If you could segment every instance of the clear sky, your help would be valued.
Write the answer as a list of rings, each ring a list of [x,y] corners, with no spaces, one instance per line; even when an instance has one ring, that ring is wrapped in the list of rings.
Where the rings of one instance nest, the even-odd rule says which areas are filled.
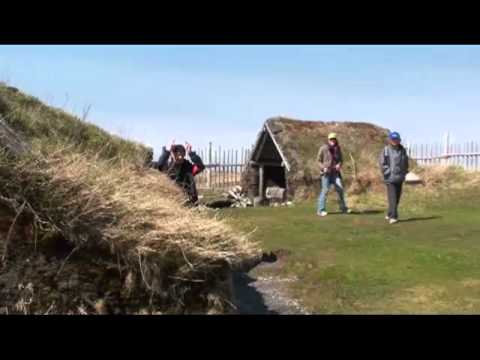
[[[351,121],[367,121],[398,131],[407,139],[417,142],[438,142],[448,130],[456,140],[478,140],[480,131],[480,46],[339,46],[202,46],[10,46],[0,45],[0,79],[33,95],[48,103],[79,115],[86,106],[92,105],[88,120],[111,132],[154,146],[157,157],[160,147],[175,138],[180,142],[189,141],[196,147],[204,147],[211,141],[218,146],[236,148],[252,145],[264,120],[270,116],[283,115],[306,120]]]

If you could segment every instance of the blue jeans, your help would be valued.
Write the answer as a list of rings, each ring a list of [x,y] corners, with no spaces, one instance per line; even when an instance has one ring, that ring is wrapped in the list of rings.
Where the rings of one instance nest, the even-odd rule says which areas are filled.
[[[339,205],[342,212],[344,212],[348,209],[346,205],[344,192],[343,185],[341,177],[336,174],[334,175],[323,175],[321,179],[322,189],[318,201],[318,212],[326,211],[326,201],[327,195],[332,185],[334,186],[338,196]]]

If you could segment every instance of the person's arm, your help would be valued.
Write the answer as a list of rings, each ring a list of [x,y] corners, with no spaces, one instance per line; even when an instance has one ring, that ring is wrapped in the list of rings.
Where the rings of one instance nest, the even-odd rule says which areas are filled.
[[[408,174],[409,172],[409,159],[408,154],[406,150],[407,149],[404,149],[405,153],[405,174]]]
[[[326,167],[324,163],[324,150],[323,152],[324,146],[322,145],[319,150],[317,156],[317,161],[319,162],[320,168],[322,172],[324,171]]]
[[[157,169],[160,171],[164,171],[166,169],[171,152],[167,150],[165,146],[163,146],[162,149],[162,153],[159,158],[157,165]]]
[[[341,148],[339,148],[339,161],[337,165],[336,166],[337,171],[341,171],[340,170],[343,164],[343,154]]]
[[[192,175],[195,176],[202,172],[205,168],[205,166],[203,163],[202,159],[193,151],[192,152],[192,147],[191,145],[187,143],[187,145],[186,149],[189,156],[193,164],[192,169]]]
[[[384,148],[381,153],[379,160],[379,163],[382,174],[385,178],[388,175],[389,169],[388,155],[386,155],[387,150]]]

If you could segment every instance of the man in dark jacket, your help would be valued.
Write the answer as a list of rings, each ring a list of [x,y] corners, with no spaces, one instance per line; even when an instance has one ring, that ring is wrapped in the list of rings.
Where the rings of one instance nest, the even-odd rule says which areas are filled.
[[[328,137],[328,143],[320,147],[317,157],[317,161],[319,162],[322,178],[321,176],[322,189],[318,201],[317,215],[324,217],[329,214],[326,211],[326,201],[327,195],[331,186],[334,186],[338,196],[339,204],[340,208],[343,213],[348,213],[352,212],[347,207],[345,200],[344,191],[341,173],[341,168],[343,160],[342,152],[335,133],[331,133]]]
[[[200,157],[196,153],[192,151],[192,146],[187,143],[186,146],[172,144],[169,152],[164,145],[157,166],[159,171],[163,172],[179,186],[183,189],[188,197],[188,203],[193,205],[199,200],[194,177],[203,171],[205,167]],[[191,161],[190,161],[185,158],[187,153]]]
[[[385,147],[380,156],[380,166],[387,189],[388,204],[389,204],[386,220],[393,224],[398,222],[398,207],[402,192],[402,187],[409,169],[409,161],[407,153],[405,149],[401,144],[401,139],[400,134],[396,132],[389,133],[389,144]]]

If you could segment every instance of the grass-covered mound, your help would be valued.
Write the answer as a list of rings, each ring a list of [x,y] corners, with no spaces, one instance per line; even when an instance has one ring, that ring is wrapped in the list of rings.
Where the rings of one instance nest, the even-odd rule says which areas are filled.
[[[278,117],[267,120],[267,124],[271,130],[276,141],[287,159],[291,168],[288,174],[289,186],[295,188],[295,199],[305,199],[316,195],[319,191],[320,177],[320,169],[317,159],[317,154],[320,146],[327,143],[328,134],[332,132],[337,133],[338,139],[343,151],[344,160],[343,173],[348,191],[355,194],[361,193],[373,187],[378,187],[380,171],[378,165],[379,156],[387,140],[388,130],[369,123],[359,122],[339,122],[305,121]]]
[[[13,156],[6,150],[0,153],[0,252],[2,263],[0,274],[0,312],[5,313],[152,313],[165,312],[182,313],[215,311],[224,312],[230,309],[229,275],[232,268],[258,254],[257,248],[223,222],[200,209],[188,209],[183,206],[184,196],[166,176],[144,166],[148,161],[149,150],[142,145],[121,139],[62,111],[45,106],[38,100],[6,86],[0,86],[0,115],[31,148],[27,155]]]

